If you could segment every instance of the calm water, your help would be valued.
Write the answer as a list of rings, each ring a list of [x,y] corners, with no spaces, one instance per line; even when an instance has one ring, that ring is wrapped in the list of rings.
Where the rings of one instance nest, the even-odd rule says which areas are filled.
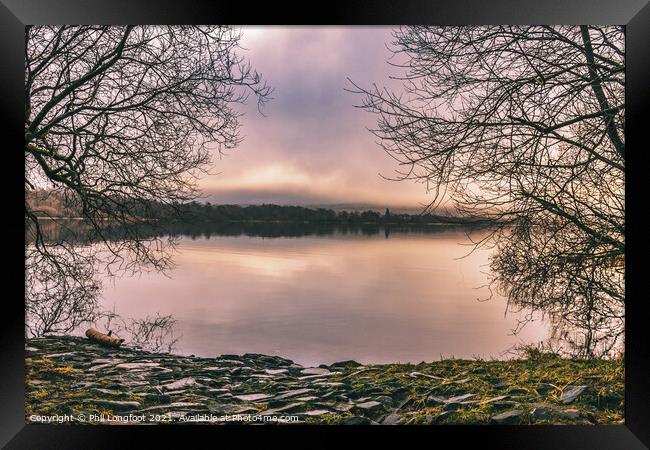
[[[546,335],[546,325],[537,321],[515,337],[510,334],[519,316],[505,313],[505,301],[500,296],[481,302],[490,293],[485,286],[489,250],[478,251],[459,260],[470,251],[465,231],[451,227],[432,234],[410,233],[373,234],[323,235],[298,237],[200,236],[182,237],[175,259],[177,266],[168,276],[152,273],[133,278],[121,278],[105,285],[103,305],[126,317],[143,317],[154,313],[173,314],[178,321],[176,331],[182,336],[176,348],[176,353],[214,356],[225,353],[253,353],[276,354],[306,365],[315,365],[349,359],[365,363],[414,362],[437,360],[442,356],[469,357],[498,357],[514,344],[542,340]]]

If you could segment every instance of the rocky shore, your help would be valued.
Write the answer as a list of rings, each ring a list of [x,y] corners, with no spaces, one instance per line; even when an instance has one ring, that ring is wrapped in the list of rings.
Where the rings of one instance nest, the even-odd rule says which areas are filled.
[[[32,422],[141,424],[146,423],[230,424],[239,423],[386,424],[614,424],[623,422],[624,400],[624,366],[622,361],[563,359],[554,355],[540,355],[536,358],[505,361],[459,360],[453,359],[421,364],[362,365],[353,361],[345,361],[328,366],[304,367],[280,357],[256,354],[227,355],[211,358],[152,353],[126,348],[108,349],[79,337],[47,337],[28,340],[26,346],[26,420]]]

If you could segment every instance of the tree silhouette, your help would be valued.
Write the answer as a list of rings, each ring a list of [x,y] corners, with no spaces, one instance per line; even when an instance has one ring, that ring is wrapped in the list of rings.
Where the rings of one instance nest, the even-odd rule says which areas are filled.
[[[27,26],[25,34],[25,167],[27,250],[27,313],[41,322],[33,332],[68,331],[78,321],[55,317],[57,299],[76,299],[73,311],[92,311],[98,287],[95,272],[100,262],[109,270],[137,270],[146,265],[162,270],[170,263],[168,250],[174,242],[139,235],[135,224],[149,217],[152,204],[173,206],[197,197],[196,177],[208,168],[212,149],[219,151],[236,146],[239,141],[239,115],[234,106],[245,101],[251,92],[260,104],[268,99],[271,90],[238,52],[239,32],[231,27],[210,26]],[[64,205],[84,220],[86,237],[102,245],[80,248],[65,241],[45,242],[42,230],[43,211],[34,210],[30,194],[40,190],[55,193]],[[124,239],[120,241],[105,239],[104,232],[107,224],[125,229]]]
[[[350,90],[363,96],[361,107],[377,116],[377,127],[372,131],[382,146],[400,164],[397,179],[424,181],[432,195],[431,209],[450,201],[461,214],[479,215],[494,221],[495,227],[489,238],[476,244],[496,244],[497,251],[491,261],[492,283],[509,298],[509,306],[545,312],[556,325],[556,334],[581,354],[608,353],[623,336],[624,305],[625,153],[625,54],[624,27],[564,26],[478,26],[444,27],[412,26],[395,30],[391,63],[405,72],[401,79],[403,91],[398,93],[376,86],[366,89],[356,85]]]

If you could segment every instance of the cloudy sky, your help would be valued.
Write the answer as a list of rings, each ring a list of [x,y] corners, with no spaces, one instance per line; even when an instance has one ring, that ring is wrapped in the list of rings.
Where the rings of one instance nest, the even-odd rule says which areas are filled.
[[[241,45],[246,49],[243,53],[274,89],[273,98],[263,109],[264,115],[260,114],[254,104],[241,108],[245,114],[241,119],[244,142],[221,159],[215,158],[214,175],[205,176],[200,183],[210,202],[251,204],[266,203],[309,205],[354,204],[374,204],[380,207],[417,207],[428,199],[423,185],[408,181],[398,182],[385,180],[379,175],[394,176],[397,165],[377,144],[367,128],[375,125],[374,116],[353,106],[361,102],[361,97],[346,91],[348,77],[361,86],[390,84],[389,76],[401,73],[386,62],[391,55],[386,46],[391,40],[391,29],[383,27],[244,27]]]

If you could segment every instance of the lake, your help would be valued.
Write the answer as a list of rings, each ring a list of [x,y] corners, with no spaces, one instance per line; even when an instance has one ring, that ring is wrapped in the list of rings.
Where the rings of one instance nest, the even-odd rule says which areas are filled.
[[[408,231],[338,232],[332,230],[298,237],[269,237],[228,233],[196,233],[182,236],[174,259],[177,266],[166,275],[153,273],[106,282],[101,305],[125,317],[139,318],[156,313],[171,314],[177,319],[176,334],[181,336],[174,352],[207,357],[228,353],[259,353],[283,356],[303,365],[329,364],[339,360],[353,359],[362,363],[376,363],[433,361],[444,357],[471,358],[476,356],[504,358],[503,352],[521,342],[538,342],[548,337],[547,324],[538,321],[528,325],[515,337],[511,333],[521,315],[507,312],[505,299],[496,295],[488,301],[481,301],[489,296],[486,273],[490,249],[482,249],[471,253],[465,229],[440,226],[427,232]]]

